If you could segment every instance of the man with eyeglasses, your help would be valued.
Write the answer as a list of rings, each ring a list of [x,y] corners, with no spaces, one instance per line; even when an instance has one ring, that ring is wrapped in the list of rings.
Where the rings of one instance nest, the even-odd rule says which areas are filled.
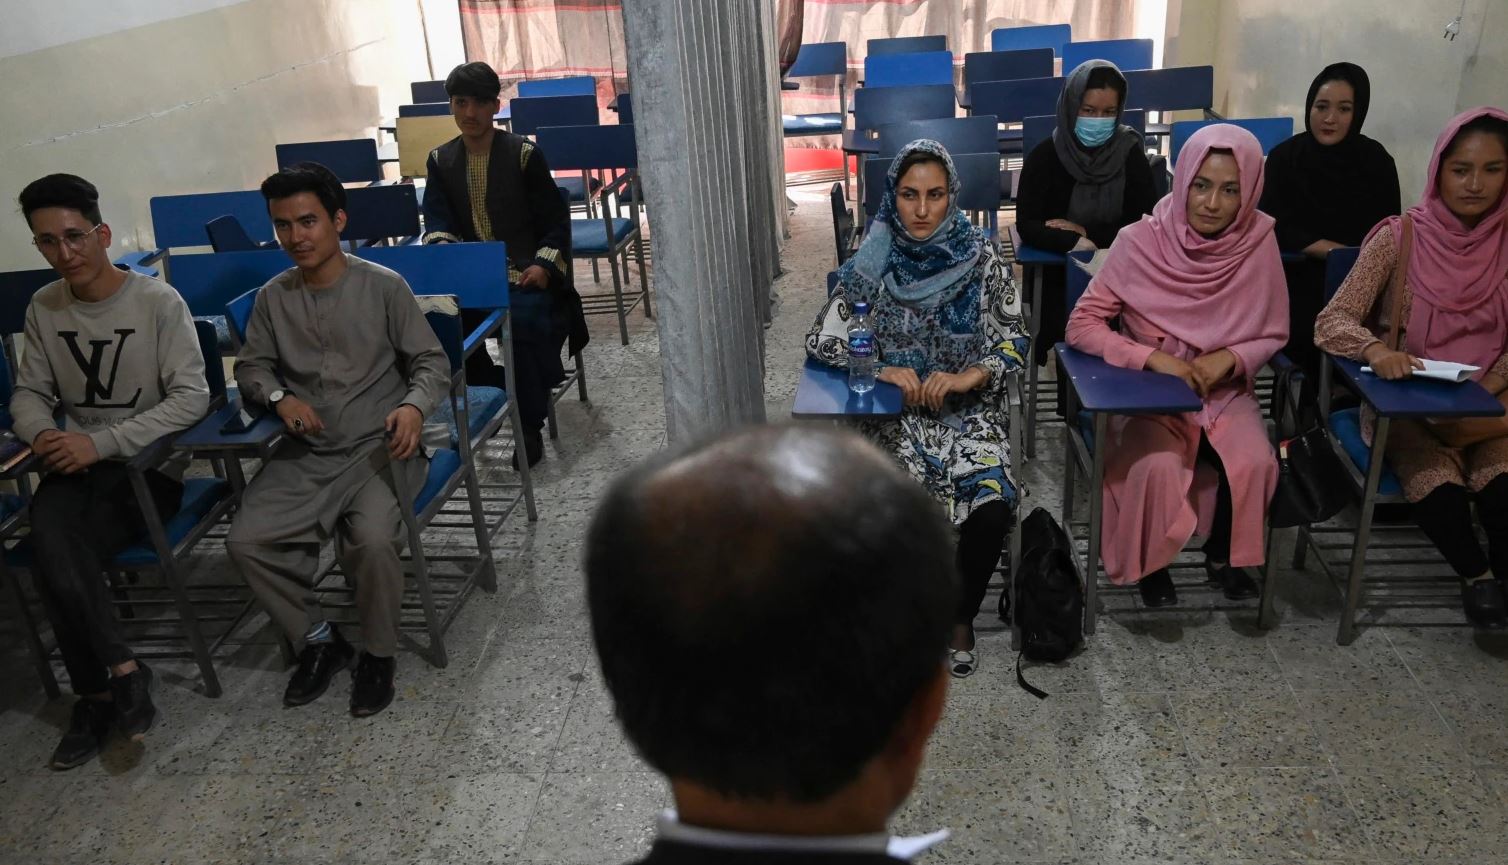
[[[37,291],[27,309],[23,351],[10,407],[14,433],[42,458],[48,470],[30,504],[33,570],[77,700],[67,729],[50,760],[51,769],[66,770],[88,762],[113,730],[140,742],[157,718],[150,694],[153,673],[127,646],[102,575],[108,561],[145,532],[144,514],[128,476],[127,461],[162,436],[185,429],[201,418],[210,403],[203,360],[187,304],[172,287],[158,280],[117,269],[107,256],[113,235],[101,218],[96,187],[78,176],[54,173],[29,184],[18,199],[39,251],[62,278]],[[145,474],[153,506],[165,519],[179,509],[185,460],[174,459]]]

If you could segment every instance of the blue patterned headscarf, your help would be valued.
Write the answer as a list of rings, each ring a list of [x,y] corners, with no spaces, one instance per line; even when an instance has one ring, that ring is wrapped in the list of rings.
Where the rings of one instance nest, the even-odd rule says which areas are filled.
[[[858,252],[839,270],[843,285],[861,289],[856,293],[874,298],[882,289],[906,306],[932,308],[953,298],[966,287],[968,278],[974,273],[985,239],[982,231],[972,225],[958,207],[960,183],[952,158],[940,143],[926,139],[911,142],[900,150],[887,172],[886,189],[877,215]],[[900,167],[905,159],[918,151],[939,157],[948,176],[949,202],[947,214],[930,237],[922,239],[912,237],[901,222],[896,201]]]

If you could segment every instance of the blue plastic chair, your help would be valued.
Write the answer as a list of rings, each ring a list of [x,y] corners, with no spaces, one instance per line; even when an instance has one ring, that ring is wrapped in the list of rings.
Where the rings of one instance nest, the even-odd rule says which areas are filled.
[[[946,51],[948,48],[946,35],[924,35],[924,36],[877,38],[867,39],[866,52],[867,57],[924,52]]]
[[[1347,470],[1349,486],[1359,511],[1346,573],[1344,606],[1336,637],[1339,645],[1349,645],[1356,636],[1356,613],[1361,602],[1376,505],[1406,501],[1400,481],[1387,466],[1385,456],[1391,421],[1401,418],[1452,418],[1501,416],[1504,410],[1496,398],[1475,382],[1451,384],[1420,379],[1386,381],[1361,370],[1361,363],[1327,354],[1321,368],[1319,397],[1336,451]],[[1327,303],[1334,296],[1357,260],[1358,248],[1334,249],[1327,255],[1325,289]],[[1332,411],[1332,391],[1337,382],[1371,411],[1376,419],[1370,446],[1362,436],[1362,410],[1359,406]],[[1300,527],[1295,549],[1295,568],[1303,568],[1306,548],[1313,547],[1323,570],[1332,577],[1331,563],[1324,558],[1325,546],[1315,542],[1318,527]],[[1426,541],[1430,561],[1438,561],[1438,552]],[[1453,591],[1445,605],[1456,609],[1458,601]],[[1376,564],[1398,563],[1395,555]],[[1456,578],[1451,572],[1447,581],[1453,590]],[[1411,606],[1419,596],[1410,592]],[[1388,545],[1396,552],[1400,545]],[[1271,610],[1264,608],[1264,618]]]
[[[938,51],[898,54],[871,55],[865,59],[865,73],[864,89],[906,86],[945,85],[952,89],[954,78],[953,55],[946,50]]]
[[[836,76],[838,89],[838,111],[782,116],[783,136],[788,137],[841,134],[844,128],[844,108],[848,102],[846,89],[848,68],[847,47],[845,42],[803,44],[800,48],[795,62],[785,75],[785,79]],[[632,123],[632,116],[624,117],[620,103],[620,122]]]
[[[342,183],[375,182],[383,180],[376,141],[368,138],[279,144],[274,146],[279,170],[301,162],[317,162],[330,169]]]
[[[1051,25],[1029,25],[1003,28],[999,28],[991,32],[991,50],[999,52],[1045,48],[1051,49],[1056,56],[1060,56],[1064,45],[1072,41],[1072,30],[1070,24],[1053,24]],[[1071,66],[1064,69],[1071,70]]]
[[[1065,75],[1086,61],[1093,59],[1105,60],[1113,63],[1123,72],[1134,70],[1145,70],[1153,68],[1153,40],[1137,38],[1071,42],[1063,45],[1061,53],[1063,71]]]
[[[572,244],[570,259],[606,259],[612,271],[614,290],[612,296],[583,296],[583,307],[588,314],[617,313],[622,344],[628,345],[627,313],[641,303],[646,317],[652,316],[639,219],[639,203],[642,199],[637,170],[637,152],[633,125],[544,127],[538,131],[537,143],[549,156],[553,168],[564,170],[615,172],[615,179],[602,190],[603,205],[597,218],[571,220]],[[640,287],[633,300],[625,305],[624,285],[629,279],[628,249],[631,245],[638,263]],[[614,216],[625,202],[631,215],[627,218]],[[604,201],[610,196],[617,198],[618,207],[609,208]],[[618,268],[620,260],[622,267],[621,280]]]
[[[576,96],[585,95],[596,97],[596,82],[592,76],[571,76],[562,78],[526,80],[518,83],[518,96],[523,98],[562,96]]]
[[[1204,127],[1222,123],[1240,127],[1249,131],[1256,137],[1261,146],[1264,156],[1274,147],[1293,136],[1293,119],[1288,117],[1266,117],[1258,118],[1177,121],[1171,124],[1171,140],[1172,164],[1176,166],[1177,159],[1184,145],[1193,134]]]
[[[414,104],[448,102],[449,98],[445,88],[445,82],[441,80],[411,82],[411,100]]]

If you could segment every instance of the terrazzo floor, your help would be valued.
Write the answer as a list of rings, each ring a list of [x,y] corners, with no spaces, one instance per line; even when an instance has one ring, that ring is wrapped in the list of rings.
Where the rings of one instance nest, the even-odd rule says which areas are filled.
[[[515,863],[591,865],[628,861],[646,849],[667,789],[621,739],[595,665],[584,610],[578,546],[597,496],[614,472],[665,444],[655,324],[634,313],[630,346],[619,345],[613,319],[595,316],[587,356],[591,400],[559,403],[560,435],[536,475],[540,520],[530,525],[515,515],[495,543],[500,589],[472,594],[448,634],[450,665],[437,670],[410,652],[399,656],[399,700],[373,720],[349,718],[342,687],[302,710],[281,708],[286,673],[262,619],[246,626],[246,644],[221,653],[222,697],[208,698],[189,663],[159,662],[161,723],[141,747],[116,742],[96,762],[56,774],[43,765],[68,715],[69,700],[47,701],[9,618],[0,618],[0,863]],[[1335,645],[1339,601],[1311,560],[1309,571],[1280,571],[1277,629],[1258,630],[1253,604],[1216,604],[1209,592],[1188,588],[1177,611],[1145,611],[1131,595],[1104,595],[1098,629],[1082,652],[1063,665],[1027,665],[1027,675],[1052,696],[1041,703],[1016,688],[1007,634],[989,598],[979,619],[981,668],[954,687],[916,792],[894,822],[901,833],[949,827],[955,834],[921,861],[1058,865],[1165,863],[1508,863],[1508,640],[1474,636],[1451,609],[1370,609],[1354,645]],[[796,202],[775,324],[768,333],[766,396],[769,418],[788,418],[805,330],[821,304],[833,246],[824,186],[793,187]],[[1043,428],[1037,459],[1020,470],[1032,505],[1058,510],[1062,472],[1061,426]],[[221,548],[210,542],[199,557],[201,572],[234,582]],[[484,480],[509,478],[505,445],[483,454]]]

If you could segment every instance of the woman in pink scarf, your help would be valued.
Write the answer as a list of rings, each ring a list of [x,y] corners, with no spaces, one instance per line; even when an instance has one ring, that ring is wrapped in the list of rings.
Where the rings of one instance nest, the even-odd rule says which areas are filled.
[[[1456,116],[1437,138],[1423,200],[1406,212],[1414,227],[1400,315],[1404,325],[1401,351],[1390,351],[1378,335],[1391,332],[1385,319],[1394,304],[1389,288],[1398,259],[1401,217],[1391,217],[1378,224],[1364,242],[1355,267],[1316,321],[1316,345],[1332,354],[1366,362],[1383,378],[1406,378],[1421,358],[1466,363],[1482,368],[1472,377],[1502,400],[1508,385],[1508,199],[1503,196],[1508,169],[1508,113],[1496,108],[1477,108]],[[1392,422],[1386,448],[1387,463],[1400,481],[1418,522],[1463,581],[1463,606],[1469,621],[1481,628],[1500,628],[1508,623],[1508,601],[1502,581],[1508,581],[1508,436],[1462,448],[1448,446],[1432,430],[1428,420],[1397,419]],[[1475,535],[1471,514],[1472,499],[1489,543],[1485,555]],[[1363,430],[1370,441],[1372,417],[1367,416]]]
[[[1198,413],[1112,418],[1105,448],[1102,536],[1103,564],[1113,584],[1138,584],[1147,606],[1168,606],[1178,601],[1167,566],[1195,533],[1205,536],[1206,569],[1230,599],[1255,597],[1256,583],[1241,569],[1264,562],[1263,521],[1277,477],[1276,462],[1253,390],[1253,377],[1288,337],[1287,292],[1271,218],[1255,209],[1263,187],[1263,155],[1257,140],[1246,130],[1223,124],[1202,128],[1185,144],[1176,167],[1172,191],[1156,205],[1151,215],[1121,231],[1105,263],[1070,316],[1066,337],[1071,346],[1124,368],[1147,369],[1180,377],[1204,398]],[[1119,316],[1119,333],[1108,324]]]

